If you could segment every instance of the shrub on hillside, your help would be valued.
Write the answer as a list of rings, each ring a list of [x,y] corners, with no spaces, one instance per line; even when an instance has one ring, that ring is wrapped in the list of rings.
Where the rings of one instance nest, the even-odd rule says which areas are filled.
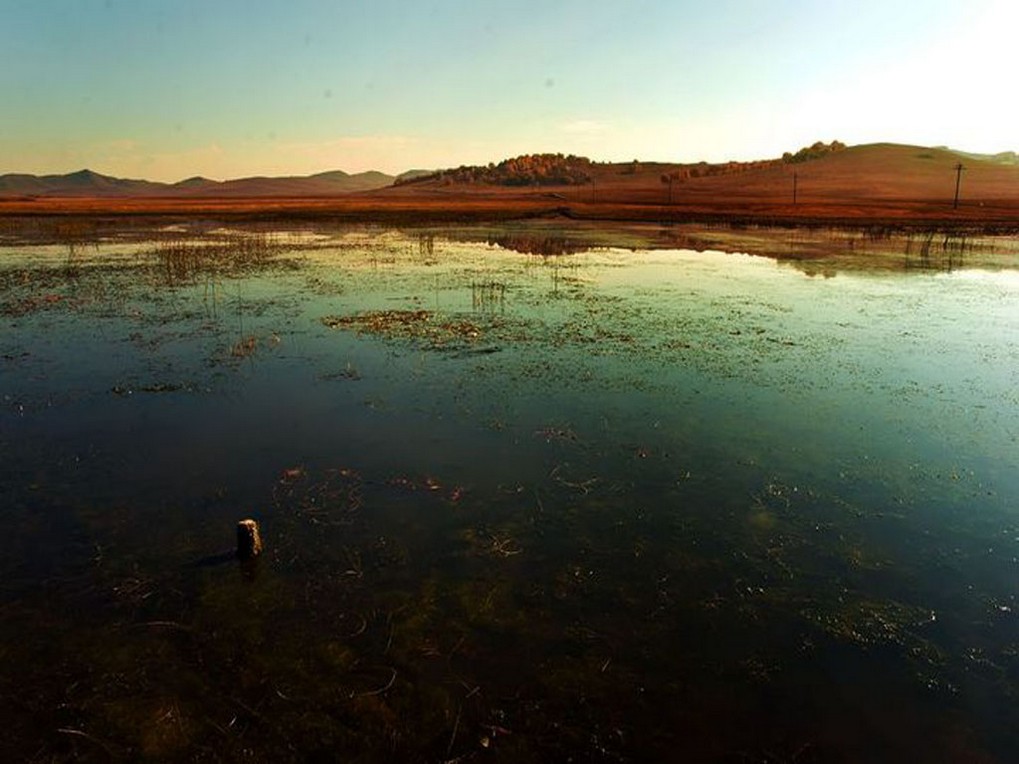
[[[788,164],[804,162],[846,149],[846,145],[834,139],[830,144],[826,144],[820,141],[816,142],[810,146],[802,148],[795,153],[785,152],[782,157],[783,162]]]
[[[590,158],[560,154],[533,154],[520,156],[485,166],[463,166],[401,181],[397,184],[431,181],[472,184],[476,183],[511,186],[542,185],[580,185],[590,182]]]

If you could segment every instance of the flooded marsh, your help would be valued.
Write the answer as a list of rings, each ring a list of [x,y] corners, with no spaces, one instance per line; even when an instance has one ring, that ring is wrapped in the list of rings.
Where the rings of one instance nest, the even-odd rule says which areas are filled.
[[[0,236],[0,754],[3,760],[641,761],[750,762],[1012,761],[1019,752],[1019,250],[1014,239],[898,233],[700,229],[676,227],[572,228],[546,223],[441,229],[335,226],[4,221]],[[235,524],[248,516],[259,521],[266,553],[243,565],[232,554]]]

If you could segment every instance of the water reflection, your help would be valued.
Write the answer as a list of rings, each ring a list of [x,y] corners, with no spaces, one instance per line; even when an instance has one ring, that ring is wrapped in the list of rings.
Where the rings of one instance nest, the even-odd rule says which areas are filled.
[[[831,277],[840,273],[886,271],[951,271],[963,268],[1011,268],[1019,254],[1019,246],[1013,237],[990,235],[977,230],[970,231],[876,226],[861,228],[845,228],[820,226],[782,229],[757,226],[671,224],[662,226],[621,224],[609,227],[573,222],[532,221],[501,229],[479,226],[444,231],[442,235],[467,242],[476,242],[528,254],[555,256],[578,254],[604,248],[651,249],[687,249],[733,253],[749,253],[775,258],[809,274]]]
[[[65,244],[51,241],[11,246],[0,263],[0,350],[1,578],[0,696],[33,698],[0,708],[10,758],[231,758],[449,761],[495,755],[513,760],[895,761],[905,752],[926,759],[1010,761],[1017,749],[1015,599],[1019,333],[1014,271],[970,270],[975,262],[1015,266],[1011,244],[870,240],[822,232],[630,229],[571,231],[568,255],[532,255],[493,246],[499,232],[320,228],[287,232],[210,228],[105,234],[67,275]],[[259,519],[268,549],[252,576],[228,555],[237,519]],[[786,261],[716,250],[755,251],[752,238],[800,255],[822,238],[832,249]],[[810,279],[801,270],[836,262],[837,279]],[[710,252],[665,247],[679,237],[695,239]],[[562,238],[537,226],[537,242]]]
[[[591,245],[582,241],[574,241],[567,236],[515,234],[517,235],[488,236],[487,242],[491,245],[522,253],[546,256],[557,256],[574,254],[591,250]]]

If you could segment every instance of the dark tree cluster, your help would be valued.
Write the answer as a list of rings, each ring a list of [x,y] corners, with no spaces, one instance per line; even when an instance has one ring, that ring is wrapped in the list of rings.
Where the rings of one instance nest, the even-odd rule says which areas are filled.
[[[822,157],[829,154],[841,151],[846,149],[846,145],[834,139],[830,144],[826,144],[820,141],[816,142],[810,146],[801,149],[795,153],[785,152],[782,157],[783,162],[788,164],[799,163]]]
[[[590,168],[592,163],[590,158],[560,154],[538,154],[524,155],[485,166],[464,166],[406,180],[404,183],[417,183],[431,181],[451,183],[484,184],[514,186],[581,185],[590,182]]]

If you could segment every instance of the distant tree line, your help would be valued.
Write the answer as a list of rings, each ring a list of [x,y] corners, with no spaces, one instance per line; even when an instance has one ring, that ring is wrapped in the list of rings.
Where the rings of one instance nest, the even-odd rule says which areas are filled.
[[[722,163],[710,164],[706,162],[700,162],[696,164],[682,166],[668,174],[675,180],[684,180],[690,178],[709,177],[738,174],[746,172],[768,168],[777,164],[779,160],[757,160],[748,162],[732,161]]]
[[[669,194],[671,199],[673,183],[693,178],[733,175],[788,164],[801,163],[847,149],[846,145],[835,140],[828,144],[819,141],[794,153],[785,152],[781,159],[758,160],[745,162],[735,161],[711,164],[704,162],[682,166],[661,176],[662,184],[669,184]]]
[[[737,174],[764,169],[783,164],[796,164],[823,157],[823,156],[844,150],[848,147],[839,141],[835,140],[828,144],[819,141],[794,153],[785,151],[781,159],[759,160],[745,162],[735,161],[712,164],[704,162],[683,166],[663,177],[663,183],[670,177],[673,181],[691,178],[720,176]]]
[[[816,142],[810,146],[802,148],[795,153],[785,152],[782,157],[782,161],[787,164],[791,164],[805,162],[814,159],[820,158],[828,154],[834,153],[847,149],[846,145],[834,139],[830,144],[826,144],[820,141]]]
[[[523,155],[487,165],[462,166],[421,175],[397,179],[395,185],[402,185],[427,182],[438,182],[444,184],[479,184],[517,186],[583,185],[592,182],[591,170],[594,163],[588,158],[574,155],[544,153]],[[788,164],[801,163],[847,149],[846,145],[834,139],[831,143],[817,142],[794,153],[786,151],[780,159],[759,160],[746,162],[734,161],[711,164],[703,162],[681,166],[662,176],[661,181],[669,185],[670,199],[673,183],[693,178],[733,175]],[[635,174],[642,169],[640,161],[634,160],[619,171],[623,174]]]
[[[514,186],[581,185],[591,182],[589,158],[560,154],[530,154],[504,160],[497,164],[491,163],[486,166],[462,166],[404,180],[397,180],[398,185],[431,181],[443,183],[458,183]]]

